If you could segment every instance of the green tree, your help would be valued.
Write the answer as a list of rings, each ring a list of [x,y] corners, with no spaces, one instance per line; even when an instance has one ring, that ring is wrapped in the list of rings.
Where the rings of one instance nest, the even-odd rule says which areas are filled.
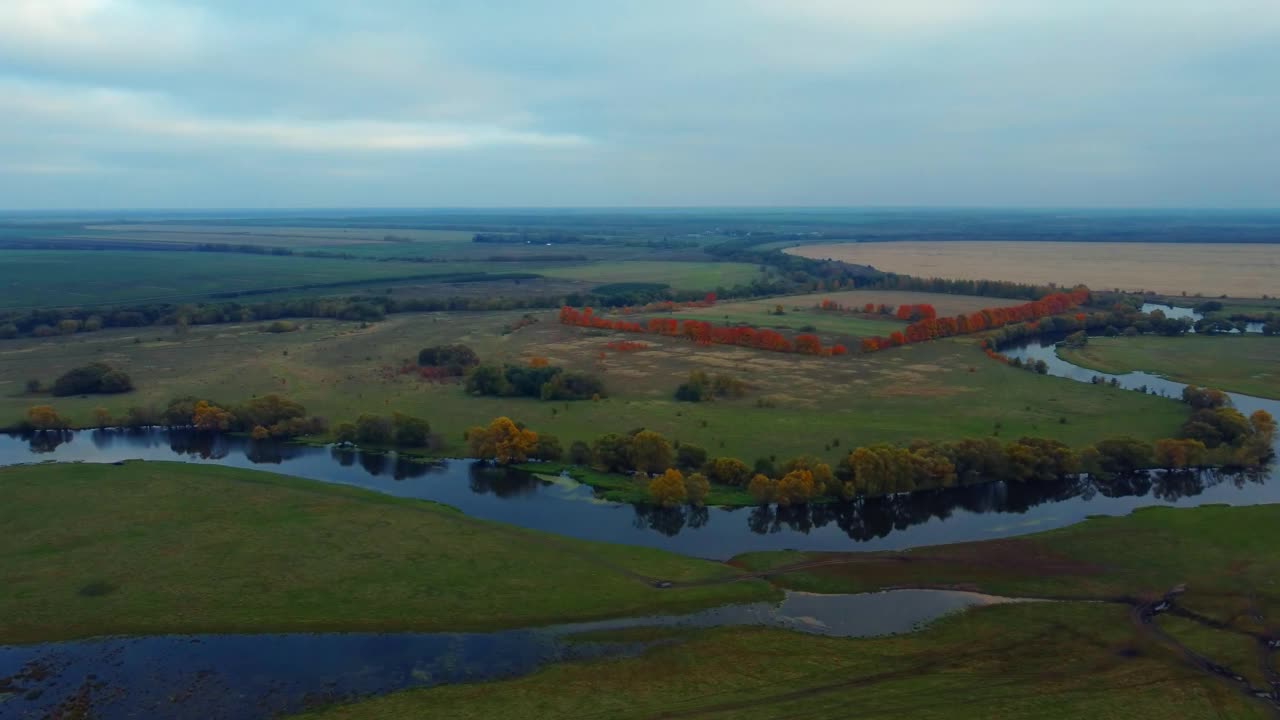
[[[356,441],[362,445],[390,445],[393,438],[393,427],[391,421],[387,418],[371,414],[362,414],[357,417],[355,424],[356,432]]]
[[[396,412],[392,417],[393,435],[395,444],[400,447],[411,447],[416,448],[425,447],[429,444],[430,432],[430,426],[427,420]]]

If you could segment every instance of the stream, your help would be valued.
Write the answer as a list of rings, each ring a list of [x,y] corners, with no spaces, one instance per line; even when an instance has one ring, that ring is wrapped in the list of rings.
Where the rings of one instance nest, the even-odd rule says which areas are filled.
[[[304,710],[309,707],[410,688],[517,677],[554,662],[636,654],[658,642],[616,642],[573,638],[576,634],[639,627],[709,628],[731,626],[765,626],[835,637],[867,637],[909,632],[940,616],[974,606],[1012,602],[1016,600],[957,591],[897,590],[853,595],[823,595],[789,592],[780,604],[760,603],[725,606],[682,616],[639,617],[486,633],[353,633],[159,636],[107,638],[17,646],[0,646],[0,718],[33,719],[87,712],[99,720],[134,718],[234,718],[267,717]]]

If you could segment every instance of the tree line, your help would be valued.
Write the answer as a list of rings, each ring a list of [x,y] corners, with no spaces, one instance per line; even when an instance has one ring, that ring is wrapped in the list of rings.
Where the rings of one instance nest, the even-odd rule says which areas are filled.
[[[936,317],[936,313],[931,317],[918,310],[908,310],[909,315],[921,314],[922,318],[911,323],[902,331],[892,333],[887,339],[880,336],[861,339],[861,351],[868,353],[906,344],[923,342],[935,339],[981,332],[1019,322],[1036,322],[1043,318],[1061,314],[1086,303],[1091,295],[1086,287],[1079,287],[1068,293],[1053,293],[1034,301],[1014,306],[987,308],[971,313],[961,314],[954,317]]]

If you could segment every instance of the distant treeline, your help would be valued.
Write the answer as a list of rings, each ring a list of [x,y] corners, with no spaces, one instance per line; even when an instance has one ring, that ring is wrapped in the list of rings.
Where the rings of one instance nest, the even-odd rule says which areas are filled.
[[[684,249],[698,246],[698,242],[666,238],[649,240],[617,237],[585,236],[572,233],[548,231],[544,232],[496,233],[491,232],[474,234],[472,243],[495,244],[562,245],[580,245],[642,247],[660,249]]]

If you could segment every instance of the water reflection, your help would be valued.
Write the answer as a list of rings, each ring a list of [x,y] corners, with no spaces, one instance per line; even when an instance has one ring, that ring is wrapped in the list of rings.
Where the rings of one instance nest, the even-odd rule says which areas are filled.
[[[781,508],[665,508],[598,501],[591,489],[564,478],[553,482],[529,473],[467,460],[426,461],[393,453],[369,453],[346,447],[317,447],[235,437],[217,437],[188,430],[151,428],[0,435],[0,464],[58,461],[116,462],[133,458],[268,469],[295,476],[357,486],[397,496],[427,499],[451,505],[472,516],[585,539],[654,547],[696,556],[723,559],[748,551],[787,549],[816,550],[889,549],[999,537],[1070,524],[1092,514],[1122,514],[1151,503],[1186,506],[1212,502],[1240,504],[1280,502],[1280,484],[1268,483],[1267,473],[1227,474],[1214,472],[1156,473],[1100,479],[1079,478],[1029,484],[987,483],[845,502]]]
[[[680,616],[639,617],[486,633],[358,633],[160,636],[133,638],[109,638],[19,646],[0,646],[0,678],[12,678],[11,703],[20,703],[26,717],[62,717],[59,707],[72,698],[84,697],[86,714],[98,719],[215,717],[262,718],[294,713],[318,702],[329,702],[417,687],[522,676],[552,662],[634,654],[645,647],[639,643],[576,642],[572,636],[594,631],[651,626],[694,628],[734,626],[766,626],[836,637],[865,637],[912,631],[940,616],[974,606],[1014,601],[962,591],[899,590],[851,595],[788,594],[780,604],[758,603],[726,606]],[[0,704],[6,699],[6,689],[0,689]]]

